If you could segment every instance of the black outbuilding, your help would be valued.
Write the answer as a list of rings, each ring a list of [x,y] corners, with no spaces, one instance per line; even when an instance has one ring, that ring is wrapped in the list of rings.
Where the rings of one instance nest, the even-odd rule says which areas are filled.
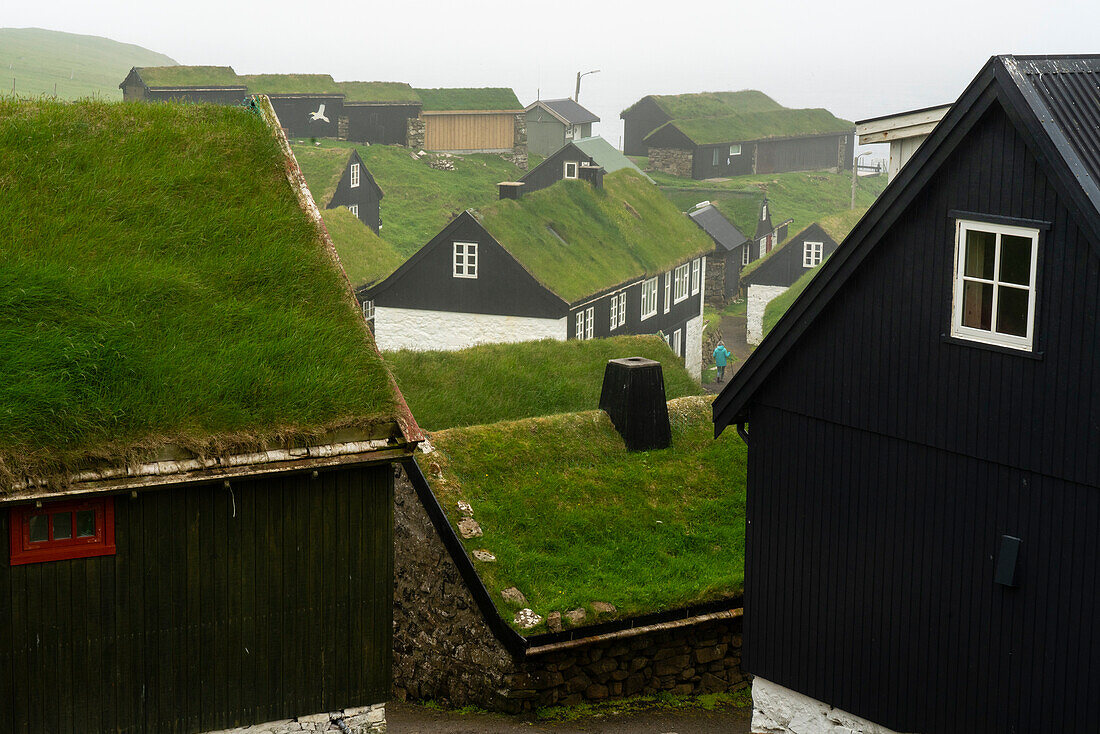
[[[995,57],[988,63],[713,404],[716,435],[734,423],[749,445],[743,666],[776,701],[807,697],[897,731],[987,733],[1092,730],[1100,675],[1100,639],[1094,624],[1100,599],[1100,348],[1100,56]],[[756,698],[757,726],[790,731],[764,696]]]
[[[363,162],[357,151],[353,149],[348,158],[333,195],[324,208],[330,209],[342,206],[346,207],[364,224],[372,229],[375,233],[379,232],[381,224],[380,211],[380,203],[383,196],[383,192]]]
[[[838,244],[819,224],[814,223],[774,250],[748,274],[742,277],[741,286],[761,285],[790,287],[809,270],[819,265],[837,250]]]
[[[752,255],[751,241],[712,204],[707,202],[690,211],[687,215],[712,238],[715,244],[715,250],[707,255],[706,266],[705,300],[711,305],[722,306],[738,292],[742,264],[746,254]]]

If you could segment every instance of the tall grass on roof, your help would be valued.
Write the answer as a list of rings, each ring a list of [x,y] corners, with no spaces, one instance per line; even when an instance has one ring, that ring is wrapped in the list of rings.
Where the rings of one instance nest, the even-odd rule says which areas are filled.
[[[0,311],[0,474],[70,469],[90,455],[117,457],[173,441],[202,450],[388,418],[394,405],[388,379],[333,259],[322,248],[314,224],[303,214],[285,178],[284,160],[263,120],[244,109],[218,106],[0,101]]]

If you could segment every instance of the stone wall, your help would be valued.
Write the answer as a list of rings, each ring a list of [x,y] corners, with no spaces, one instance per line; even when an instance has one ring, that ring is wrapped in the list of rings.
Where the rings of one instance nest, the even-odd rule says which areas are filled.
[[[662,691],[683,695],[738,690],[749,685],[740,670],[740,612],[726,612],[602,635],[593,643],[583,639],[528,650],[526,655],[515,659],[493,634],[403,470],[399,470],[395,490],[394,697],[398,700],[432,699],[457,707],[473,704],[494,711],[517,713],[549,705],[563,705]]]
[[[526,112],[515,114],[514,121],[514,132],[512,153],[508,158],[516,165],[523,170],[528,170],[528,153]]]
[[[376,705],[348,708],[341,711],[304,716],[215,732],[208,734],[288,734],[302,732],[336,732],[356,734],[384,734],[386,730],[385,703]]]
[[[691,150],[666,148],[651,148],[649,150],[649,167],[654,170],[682,177],[691,178],[693,174],[693,155]]]
[[[706,256],[706,276],[704,280],[704,295],[706,304],[718,308],[723,308],[726,304],[725,291],[726,264],[724,255],[717,252],[712,252]]]
[[[457,350],[484,343],[510,343],[546,339],[566,340],[568,336],[568,318],[555,319],[412,309],[395,308],[376,305],[374,332],[378,348],[384,351],[404,349],[422,350]]]
[[[784,286],[749,285],[747,295],[746,318],[746,341],[751,346],[756,346],[763,340],[763,319],[767,304],[788,289]]]
[[[898,734],[892,730],[761,678],[755,678],[752,685],[753,711],[751,730],[756,734],[869,734]]]
[[[424,150],[426,142],[426,123],[422,118],[407,118],[406,127],[407,125],[407,147],[414,151]]]

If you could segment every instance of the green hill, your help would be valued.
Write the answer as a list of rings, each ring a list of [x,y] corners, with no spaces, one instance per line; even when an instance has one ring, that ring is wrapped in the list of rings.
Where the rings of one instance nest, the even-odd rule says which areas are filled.
[[[33,28],[0,28],[0,82],[0,95],[14,93],[20,96],[56,95],[63,100],[94,96],[115,100],[123,99],[118,85],[133,66],[151,66],[174,65],[179,63],[169,57],[135,45],[120,43],[106,38]]]

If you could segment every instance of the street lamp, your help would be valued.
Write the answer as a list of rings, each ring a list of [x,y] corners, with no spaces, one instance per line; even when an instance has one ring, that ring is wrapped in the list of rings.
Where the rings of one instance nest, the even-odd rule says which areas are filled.
[[[583,73],[579,72],[577,73],[576,82],[576,86],[574,100],[575,102],[579,102],[579,95],[582,77],[590,74],[599,73],[601,70],[592,70]]]
[[[859,161],[863,156],[870,155],[872,151],[865,151],[856,156],[853,162],[851,190],[851,198],[850,209],[855,209],[855,203],[856,183]]]

